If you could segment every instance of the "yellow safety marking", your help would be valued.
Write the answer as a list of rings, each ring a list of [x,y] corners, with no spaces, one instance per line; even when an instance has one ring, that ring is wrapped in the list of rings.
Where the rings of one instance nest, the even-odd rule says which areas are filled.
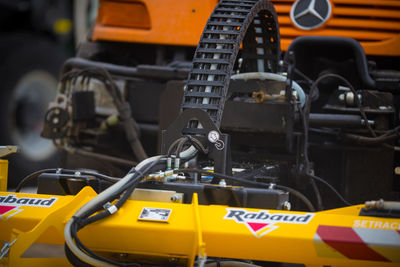
[[[314,245],[318,256],[320,257],[337,258],[341,259],[345,259],[348,257],[346,257],[342,254],[336,250],[324,243],[317,234],[315,234],[314,239]]]

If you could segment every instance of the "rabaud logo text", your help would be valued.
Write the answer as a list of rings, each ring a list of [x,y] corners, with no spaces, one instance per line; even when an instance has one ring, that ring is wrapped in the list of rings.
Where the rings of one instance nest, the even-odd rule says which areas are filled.
[[[230,219],[234,220],[239,223],[248,222],[276,223],[281,223],[302,224],[306,224],[310,222],[314,215],[315,214],[309,213],[303,214],[281,213],[269,213],[269,211],[263,210],[252,212],[242,209],[235,209],[227,208],[228,213],[225,215],[224,219]]]
[[[50,207],[56,202],[57,198],[53,197],[48,199],[42,198],[19,197],[15,195],[9,195],[5,196],[0,196],[0,205],[11,206],[23,206],[44,207]]]

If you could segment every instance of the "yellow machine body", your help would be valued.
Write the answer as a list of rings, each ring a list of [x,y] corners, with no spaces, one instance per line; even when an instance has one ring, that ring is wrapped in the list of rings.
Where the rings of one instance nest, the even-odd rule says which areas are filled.
[[[121,260],[143,259],[161,264],[166,262],[180,265],[193,266],[196,257],[214,257],[297,263],[303,263],[307,265],[362,266],[400,266],[400,219],[359,216],[362,205],[313,213],[239,208],[217,205],[198,205],[196,193],[191,204],[170,203],[130,200],[114,215],[88,226],[79,232],[79,236],[83,243],[93,250]],[[49,249],[63,249],[64,241],[63,233],[65,224],[77,209],[97,194],[89,187],[85,187],[80,193],[74,196],[62,196],[0,192],[0,208],[2,212],[0,223],[0,240],[11,245],[8,254],[0,263],[7,266],[69,266],[67,258],[47,258]],[[144,209],[156,211],[169,211],[165,214],[143,218]],[[46,247],[38,254],[32,253],[32,248],[39,244]],[[4,207],[14,207],[6,213]]]
[[[6,191],[7,187],[8,168],[8,161],[6,160],[0,159],[0,191]]]

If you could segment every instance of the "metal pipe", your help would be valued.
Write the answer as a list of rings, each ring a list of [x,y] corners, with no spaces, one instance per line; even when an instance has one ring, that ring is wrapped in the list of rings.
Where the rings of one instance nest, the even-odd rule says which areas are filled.
[[[189,69],[166,66],[140,65],[134,67],[122,66],[103,62],[95,61],[76,57],[74,58],[70,58],[67,60],[65,62],[61,72],[61,76],[74,68],[94,68],[92,67],[103,68],[109,72],[114,75],[121,76],[135,77],[140,78],[149,78],[157,80],[167,81],[173,79],[179,79],[181,80],[186,79],[189,71]]]
[[[370,209],[387,210],[393,210],[400,211],[400,202],[390,201],[385,201],[382,199],[381,199],[377,201],[366,201],[365,203],[365,207],[368,211]]]
[[[309,125],[313,127],[342,127],[353,128],[362,127],[365,123],[361,116],[357,115],[339,114],[329,114],[311,113],[309,117]],[[297,114],[295,118],[296,122],[300,122],[300,118]],[[368,122],[371,126],[375,122],[370,120]]]
[[[61,74],[64,74],[69,71],[73,69],[74,67],[79,68],[84,68],[99,67],[103,68],[107,70],[111,73],[116,75],[127,76],[131,76],[135,77],[139,75],[138,74],[137,68],[133,67],[120,66],[118,65],[107,63],[95,61],[93,61],[86,59],[74,57],[75,58],[70,58],[66,60],[63,66]]]

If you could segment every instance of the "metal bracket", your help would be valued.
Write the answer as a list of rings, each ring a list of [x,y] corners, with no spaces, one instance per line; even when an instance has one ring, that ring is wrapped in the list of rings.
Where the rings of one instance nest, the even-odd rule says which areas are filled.
[[[232,171],[230,143],[230,137],[226,134],[222,134],[218,128],[211,119],[208,114],[208,113],[201,109],[192,108],[184,111],[167,129],[162,132],[162,145],[161,150],[163,155],[166,153],[170,145],[176,140],[186,134],[192,134],[201,135],[200,141],[207,147],[211,150],[210,151],[207,156],[214,161],[214,170],[221,173],[231,175]],[[194,119],[198,120],[201,124],[203,128],[190,129],[192,128],[187,128],[189,121]],[[221,180],[215,177],[211,183],[217,184]]]
[[[0,146],[0,158],[3,158],[12,154],[19,152],[19,150],[17,146]]]
[[[9,242],[5,242],[0,252],[0,260],[7,256],[9,252],[12,245],[16,242],[17,238],[15,238],[11,243]]]

